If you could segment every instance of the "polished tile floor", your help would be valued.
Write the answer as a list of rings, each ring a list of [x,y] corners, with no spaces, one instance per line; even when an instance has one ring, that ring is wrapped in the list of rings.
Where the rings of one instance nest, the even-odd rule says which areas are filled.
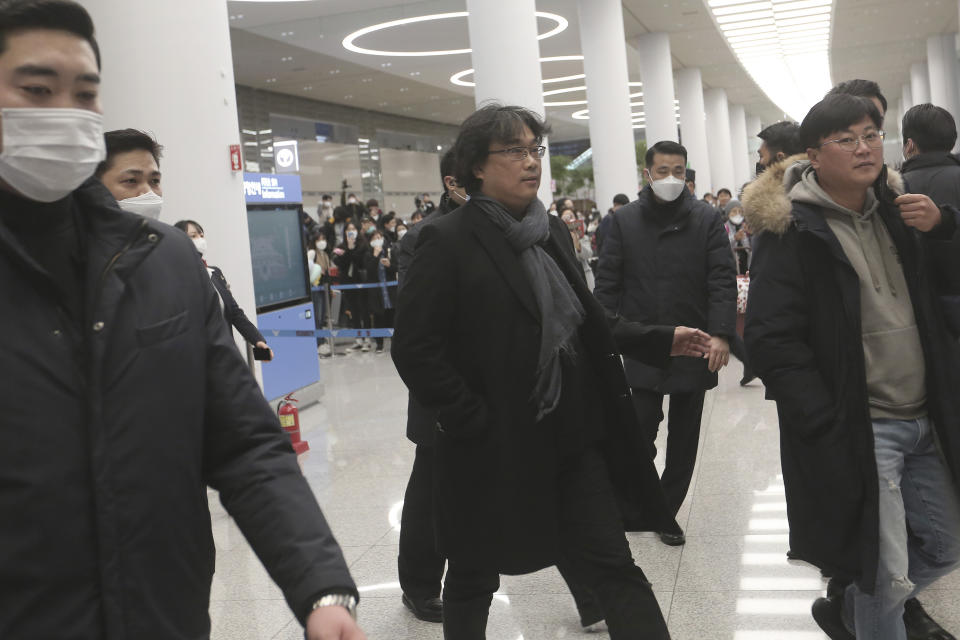
[[[810,603],[825,589],[819,573],[808,565],[786,561],[787,525],[779,461],[775,405],[764,400],[760,382],[739,388],[740,365],[736,362],[721,374],[720,386],[708,394],[704,411],[700,456],[691,489],[678,519],[687,532],[687,544],[680,548],[666,547],[650,534],[627,534],[636,559],[653,583],[674,640],[824,640],[809,614]],[[301,458],[303,469],[339,541],[361,592],[360,621],[370,640],[439,640],[442,636],[439,626],[418,621],[401,605],[396,570],[399,511],[415,448],[404,438],[406,391],[387,354],[357,354],[321,362],[326,389],[323,403],[301,412],[304,435],[312,449]],[[217,570],[213,584],[211,611],[214,640],[302,640],[303,632],[233,522],[211,494],[211,508],[217,551]],[[609,637],[604,633],[586,634],[580,629],[573,602],[557,572],[552,568],[528,576],[504,578],[491,610],[488,632],[489,640],[535,640]],[[960,575],[954,573],[921,597],[930,612],[953,633],[960,634]],[[658,445],[662,458],[664,437]]]

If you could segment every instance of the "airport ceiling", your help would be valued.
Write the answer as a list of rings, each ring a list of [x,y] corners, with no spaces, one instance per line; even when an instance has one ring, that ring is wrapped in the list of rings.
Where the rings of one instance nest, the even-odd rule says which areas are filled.
[[[424,56],[372,55],[347,50],[342,43],[346,36],[362,28],[406,18],[466,11],[466,0],[316,0],[277,2],[228,0],[236,83],[255,88],[436,122],[457,124],[474,109],[472,87],[453,84],[450,77],[471,67],[470,53]],[[926,36],[958,31],[958,0],[834,0],[830,47],[832,81],[861,77],[877,80],[892,104],[900,97],[900,85],[909,82],[910,64],[926,59]],[[705,88],[724,87],[731,103],[744,104],[747,112],[767,124],[782,119],[784,114],[765,95],[737,61],[713,21],[705,0],[622,0],[626,41],[649,32],[667,32],[670,37],[674,69],[700,67]],[[354,44],[365,49],[401,52],[469,49],[466,17],[449,17],[385,28],[357,37]],[[539,41],[542,58],[580,55],[577,0],[536,0],[537,11],[562,16],[570,23],[563,32]],[[588,137],[588,121],[572,117],[587,106],[583,105],[547,107],[547,115],[554,128],[554,141]],[[583,74],[582,61],[543,62],[544,79]],[[545,98],[549,101],[586,101],[582,89]],[[628,46],[630,81],[640,81],[635,49]],[[545,90],[583,87],[583,79],[547,84]],[[537,22],[541,34],[555,27],[556,20],[541,16]]]

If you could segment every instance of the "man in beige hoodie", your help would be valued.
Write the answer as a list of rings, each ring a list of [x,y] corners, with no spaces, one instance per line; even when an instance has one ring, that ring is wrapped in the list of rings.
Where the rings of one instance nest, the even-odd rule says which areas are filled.
[[[868,638],[872,640],[906,640],[903,602],[954,568],[960,558],[960,505],[954,480],[960,467],[960,416],[955,397],[959,356],[946,334],[931,281],[931,244],[958,242],[958,212],[950,207],[938,208],[926,195],[898,194],[899,185],[873,187],[883,170],[881,116],[875,105],[864,98],[832,94],[810,111],[800,127],[808,161],[788,165],[778,186],[767,177],[744,195],[748,224],[762,236],[756,247],[745,337],[750,358],[778,407],[781,431],[781,453],[793,553],[837,577],[854,581],[843,592],[815,602],[813,617],[831,638]]]

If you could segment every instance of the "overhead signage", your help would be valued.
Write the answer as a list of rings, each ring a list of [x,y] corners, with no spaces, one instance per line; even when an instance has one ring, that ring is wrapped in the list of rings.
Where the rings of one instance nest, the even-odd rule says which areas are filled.
[[[244,189],[247,204],[275,204],[302,203],[302,193],[300,176],[292,174],[276,174],[244,173]]]
[[[295,173],[299,172],[299,161],[298,144],[296,140],[290,140],[286,141],[275,141],[273,144],[275,165],[278,173]]]

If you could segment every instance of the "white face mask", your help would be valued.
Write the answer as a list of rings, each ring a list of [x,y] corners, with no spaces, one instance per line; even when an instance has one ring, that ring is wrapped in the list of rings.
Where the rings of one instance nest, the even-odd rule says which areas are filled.
[[[666,202],[672,202],[680,196],[685,186],[685,180],[673,176],[669,176],[659,180],[652,180],[651,185],[652,189],[657,197]]]
[[[151,190],[146,193],[136,197],[122,200],[118,202],[121,209],[133,213],[155,220],[159,218],[162,209],[163,199]]]
[[[742,224],[744,220],[744,216],[742,215],[735,215],[730,218],[730,220],[733,224],[738,226]]]
[[[346,237],[351,240],[355,240],[357,237],[357,232],[355,231],[349,231],[346,233]]]
[[[38,202],[54,202],[67,196],[93,175],[97,167],[106,157],[102,116],[89,110],[60,108],[4,108],[0,113],[2,117],[2,152],[0,156],[0,177],[15,190],[27,198]]]
[[[350,198],[347,200],[348,204],[356,204],[357,202],[358,201],[354,198]]]
[[[375,248],[380,248],[382,247],[384,243],[383,239],[376,239],[371,241],[371,246]]]
[[[402,229],[397,233],[398,239],[402,239],[407,233],[407,231],[406,229]]]
[[[206,253],[207,247],[207,243],[204,237],[197,237],[193,238],[193,242],[198,252],[202,255]]]
[[[315,243],[317,250],[321,251],[325,251],[327,244],[326,240],[321,240]]]
[[[331,202],[324,202],[321,207],[325,210],[332,210],[333,206]]]

